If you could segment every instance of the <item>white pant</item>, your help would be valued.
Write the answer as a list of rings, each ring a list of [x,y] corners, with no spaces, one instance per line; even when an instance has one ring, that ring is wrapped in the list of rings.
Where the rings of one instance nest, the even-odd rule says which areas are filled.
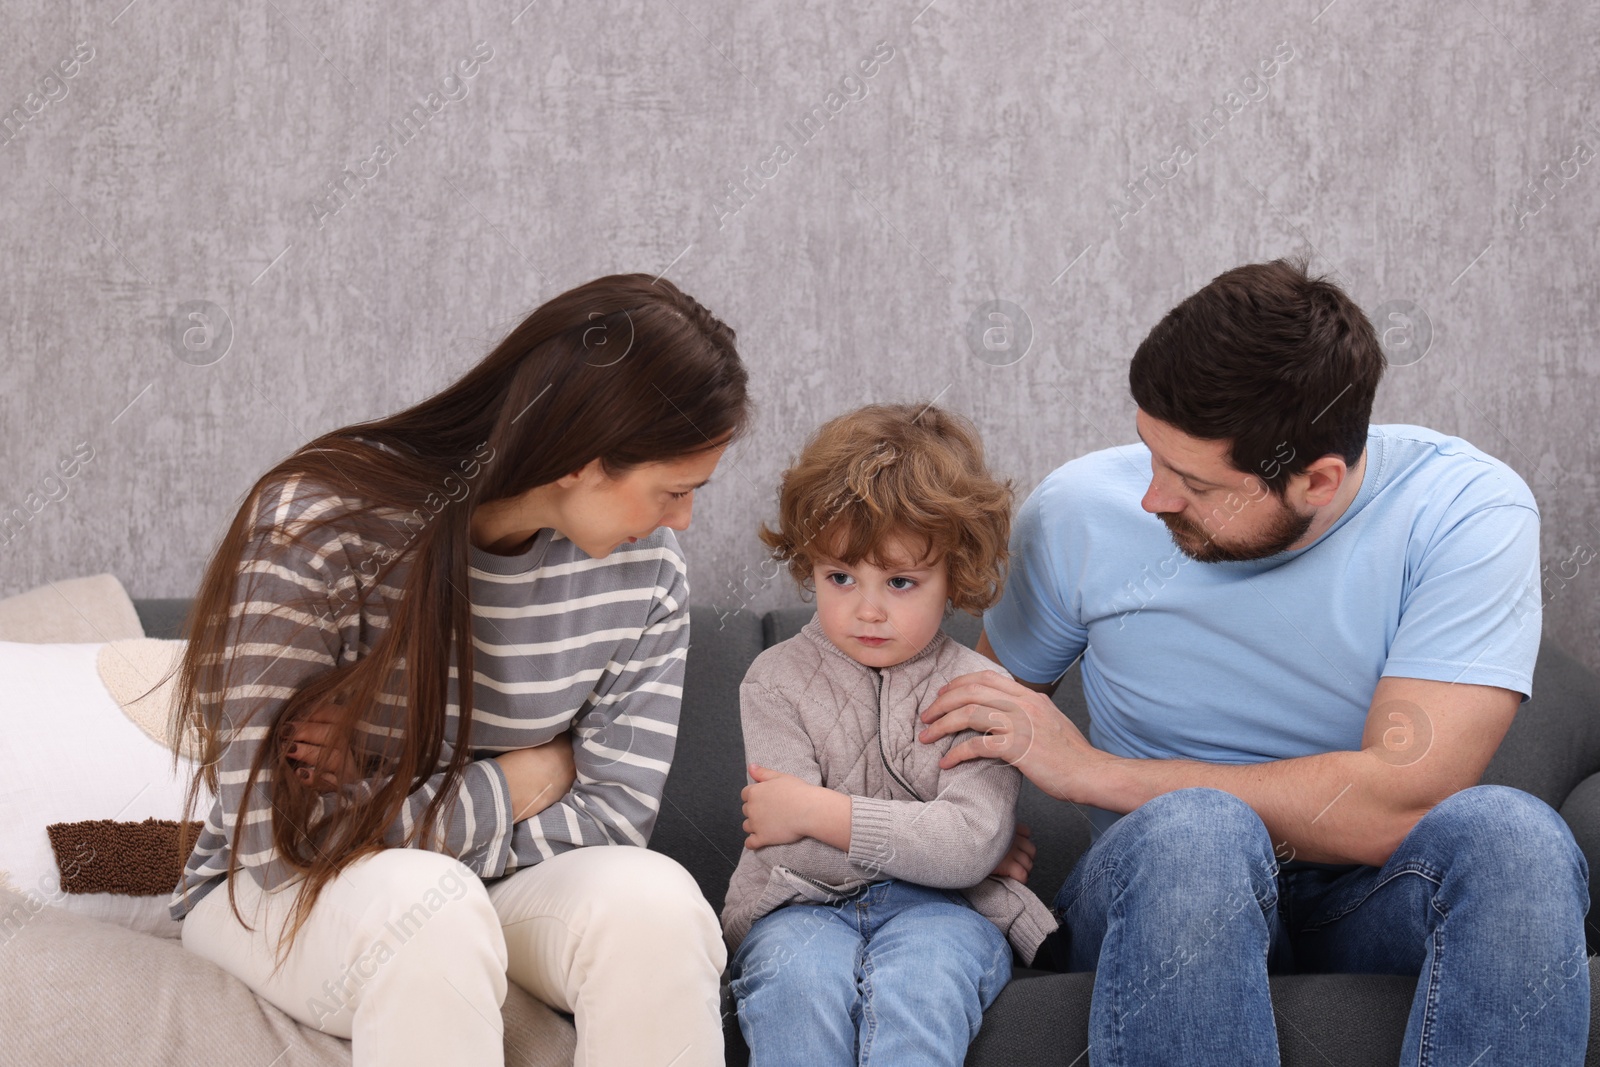
[[[502,1008],[509,978],[542,1002],[576,1016],[576,1067],[718,1067],[724,1063],[719,987],[727,955],[717,919],[690,874],[667,856],[628,845],[577,848],[518,871],[488,888],[454,857],[417,849],[390,849],[358,860],[325,886],[281,970],[272,975],[278,939],[299,884],[265,894],[246,872],[235,880],[239,908],[255,931],[240,926],[229,905],[226,884],[214,887],[186,916],[181,930],[184,948],[216,963],[298,1021],[352,1041],[353,1065],[501,1067],[504,1062]]]

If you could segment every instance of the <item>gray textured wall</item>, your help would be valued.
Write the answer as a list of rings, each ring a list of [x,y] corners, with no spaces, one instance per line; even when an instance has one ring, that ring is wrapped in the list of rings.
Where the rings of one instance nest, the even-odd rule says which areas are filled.
[[[1479,0],[1391,5],[1364,0],[1059,5],[1045,2],[747,3],[381,5],[272,0],[237,5],[10,2],[0,11],[1,288],[0,511],[26,516],[0,539],[4,595],[56,578],[110,569],[138,596],[185,595],[244,490],[269,463],[321,431],[397,409],[444,386],[539,301],[592,276],[622,270],[664,271],[736,327],[762,409],[757,431],[726,460],[685,538],[696,602],[759,611],[796,598],[761,562],[752,519],[769,513],[783,461],[818,421],[868,400],[934,397],[978,421],[996,463],[1026,490],[1068,457],[1135,437],[1124,372],[1134,345],[1170,305],[1230,265],[1298,252],[1340,279],[1383,328],[1394,358],[1375,416],[1458,433],[1513,465],[1543,507],[1548,632],[1600,668],[1600,544],[1596,236],[1600,210],[1600,9],[1579,0]],[[991,299],[1025,312],[1030,345],[975,355],[967,331]],[[401,146],[400,123],[420,101],[421,131]],[[471,79],[445,77],[477,56]]]

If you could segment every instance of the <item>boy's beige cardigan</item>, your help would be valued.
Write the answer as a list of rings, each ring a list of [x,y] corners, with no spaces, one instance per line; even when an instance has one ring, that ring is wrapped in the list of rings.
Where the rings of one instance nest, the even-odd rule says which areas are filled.
[[[971,671],[1004,669],[941,632],[911,659],[880,670],[857,662],[827,639],[815,614],[795,637],[762,651],[752,663],[741,686],[741,712],[746,760],[852,796],[850,852],[813,839],[743,851],[731,881],[721,919],[729,951],[736,949],[757,919],[789,903],[833,903],[870,883],[892,878],[931,887],[957,890],[1004,933],[1024,963],[1031,963],[1041,941],[1058,925],[1052,913],[1032,891],[1014,879],[988,877],[1010,848],[1021,775],[1013,766],[996,759],[976,758],[942,771],[937,762],[956,742],[979,735],[969,730],[925,745],[916,739],[924,726],[917,717],[945,682]]]

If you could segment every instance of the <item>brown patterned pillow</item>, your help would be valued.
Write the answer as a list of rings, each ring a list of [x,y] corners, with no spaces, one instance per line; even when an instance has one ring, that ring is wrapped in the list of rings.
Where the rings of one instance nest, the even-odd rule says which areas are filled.
[[[153,818],[138,822],[95,820],[49,824],[46,828],[61,876],[61,889],[68,894],[110,893],[133,896],[170,895],[180,880],[189,849],[180,850],[180,822]],[[202,822],[190,821],[187,840],[191,849],[201,830]]]

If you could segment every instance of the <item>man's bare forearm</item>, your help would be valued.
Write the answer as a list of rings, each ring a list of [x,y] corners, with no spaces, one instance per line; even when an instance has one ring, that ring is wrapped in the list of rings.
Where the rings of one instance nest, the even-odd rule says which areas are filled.
[[[1120,813],[1129,812],[1156,796],[1182,788],[1209,787],[1225,791],[1248,803],[1265,822],[1279,860],[1297,859],[1324,863],[1356,863],[1381,867],[1426,809],[1396,806],[1393,777],[1399,770],[1365,751],[1340,751],[1254,764],[1234,765],[1178,760],[1111,758],[1102,763],[1076,801]]]

